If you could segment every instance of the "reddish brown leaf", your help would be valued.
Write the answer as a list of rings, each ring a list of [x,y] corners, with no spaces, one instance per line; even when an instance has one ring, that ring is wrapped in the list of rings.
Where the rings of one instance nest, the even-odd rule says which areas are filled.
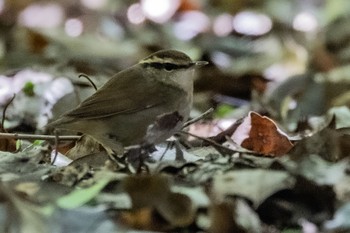
[[[250,112],[248,116],[243,121],[232,136],[232,140],[244,148],[265,155],[280,156],[285,154],[289,152],[293,146],[293,145],[288,138],[287,135],[282,132],[270,118],[260,115],[254,112]]]

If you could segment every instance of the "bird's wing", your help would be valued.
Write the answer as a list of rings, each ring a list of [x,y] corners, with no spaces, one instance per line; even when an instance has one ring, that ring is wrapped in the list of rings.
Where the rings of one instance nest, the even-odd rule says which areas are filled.
[[[156,83],[157,81],[153,79],[147,79],[141,75],[136,75],[141,73],[134,69],[127,69],[116,75],[94,94],[81,103],[78,107],[63,115],[69,118],[77,118],[86,120],[106,117],[118,114],[128,114],[157,106],[165,102],[165,96],[170,94],[166,89],[171,87],[164,87],[163,92]],[[123,79],[129,79],[126,81]]]

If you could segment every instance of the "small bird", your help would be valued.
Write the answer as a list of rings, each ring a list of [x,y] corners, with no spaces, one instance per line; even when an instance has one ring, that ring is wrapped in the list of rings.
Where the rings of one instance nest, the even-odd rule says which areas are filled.
[[[61,128],[80,132],[90,136],[96,140],[107,150],[108,154],[123,155],[125,147],[134,146],[149,146],[164,141],[175,133],[179,131],[188,118],[192,105],[194,70],[208,63],[204,61],[193,61],[184,53],[174,50],[162,50],[148,56],[132,66],[116,74],[91,96],[74,109],[62,115],[55,121],[46,126],[50,128]]]

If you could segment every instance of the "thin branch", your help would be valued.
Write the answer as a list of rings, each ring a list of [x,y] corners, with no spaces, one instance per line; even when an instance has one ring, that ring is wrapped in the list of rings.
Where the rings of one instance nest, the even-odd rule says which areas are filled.
[[[239,119],[235,122],[229,127],[223,131],[214,136],[210,137],[210,140],[212,140],[218,143],[225,143],[223,142],[227,141],[227,137],[231,137],[238,127],[243,121],[243,119]]]
[[[5,106],[2,114],[2,118],[0,128],[0,130],[4,130],[2,131],[7,132],[5,129],[4,125],[6,114],[7,109],[11,103],[12,103],[16,96],[16,94],[14,94],[12,98],[7,102]]]
[[[215,148],[221,153],[233,154],[241,151],[234,150],[224,146],[210,139],[206,138],[196,135],[193,134],[188,132],[182,131],[179,132],[179,134],[185,134],[199,139],[207,143],[210,145],[214,146],[214,148]]]
[[[58,151],[59,137],[58,132],[59,131],[55,130],[55,136],[54,134],[55,138],[55,152],[54,157],[51,162],[51,165],[54,165],[58,155]]]
[[[159,161],[163,160],[163,159],[165,155],[171,147],[172,146],[171,143],[173,142],[168,142],[167,145],[160,158]]]
[[[96,92],[97,90],[97,88],[95,84],[90,78],[88,75],[84,74],[79,74],[78,78],[79,76],[79,78],[83,77],[87,79],[91,85],[95,90]]]
[[[199,116],[188,121],[183,125],[183,128],[185,128],[192,124],[193,124],[204,118],[209,115],[214,111],[214,108],[210,108]]]
[[[14,139],[33,140],[40,140],[55,141],[56,137],[57,136],[51,135],[45,135],[27,134],[9,133],[0,133],[0,138]],[[57,138],[61,141],[74,141],[80,139],[81,136],[71,135],[67,136],[60,136]]]
[[[231,149],[218,143],[214,141],[210,138],[206,138],[184,131],[180,131],[176,133],[179,134],[185,134],[196,138],[205,142],[209,145],[212,145],[215,149],[221,153],[231,154],[238,153],[242,153],[251,155],[255,156],[264,157],[275,157],[277,156],[269,155],[264,155],[260,153],[253,151],[247,150],[243,148],[241,150],[239,149]]]

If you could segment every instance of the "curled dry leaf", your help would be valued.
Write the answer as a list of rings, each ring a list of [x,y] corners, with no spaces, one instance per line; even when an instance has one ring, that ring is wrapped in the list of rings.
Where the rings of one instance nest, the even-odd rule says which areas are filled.
[[[84,156],[87,155],[100,152],[101,150],[100,144],[97,141],[90,137],[86,135],[83,135],[79,140],[75,142],[75,146],[68,151],[67,152],[66,156],[73,160],[75,160]]]
[[[269,117],[262,116],[255,112],[250,112],[249,114],[237,128],[232,136],[232,140],[244,148],[265,155],[277,156],[281,156],[287,153],[292,149],[293,145],[286,134],[279,129],[276,124]]]

